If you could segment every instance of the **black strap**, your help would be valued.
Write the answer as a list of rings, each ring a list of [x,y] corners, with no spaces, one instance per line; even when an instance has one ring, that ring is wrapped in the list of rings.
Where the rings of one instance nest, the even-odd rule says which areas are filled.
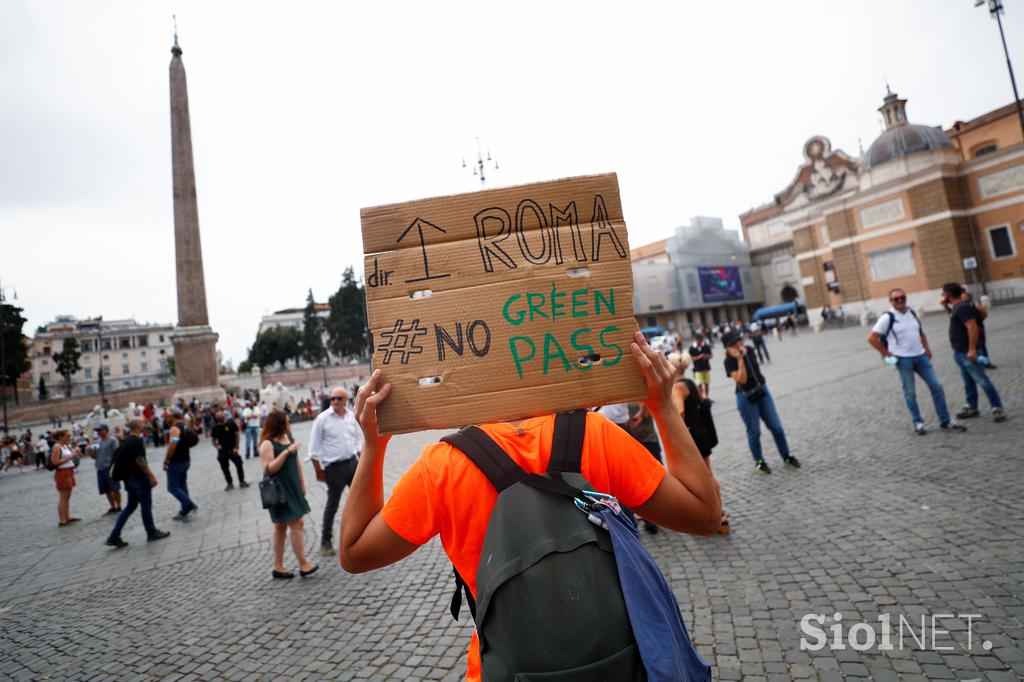
[[[550,473],[563,472],[580,473],[583,443],[586,427],[586,413],[583,409],[574,411],[556,414],[552,444],[551,455],[547,471]]]
[[[464,592],[474,622],[476,617],[476,603],[467,584],[453,565],[453,572],[455,579],[455,588],[450,607],[450,611],[454,619],[458,621],[461,610],[462,600],[462,596]]]
[[[467,426],[456,433],[443,437],[441,440],[462,451],[485,475],[499,493],[523,478],[526,474],[516,462],[482,430],[475,426]]]

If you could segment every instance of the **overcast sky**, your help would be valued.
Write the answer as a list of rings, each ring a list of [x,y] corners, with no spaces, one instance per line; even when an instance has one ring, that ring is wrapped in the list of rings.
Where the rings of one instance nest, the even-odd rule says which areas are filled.
[[[3,0],[0,17],[0,280],[17,288],[30,332],[59,314],[176,322],[168,92],[172,13],[176,13],[187,74],[210,321],[226,359],[243,360],[264,312],[303,305],[309,287],[322,302],[336,289],[346,265],[362,266],[359,207],[472,190],[480,184],[460,160],[475,158],[476,135],[501,164],[489,177],[490,187],[615,170],[632,246],[663,238],[694,215],[718,216],[738,230],[738,213],[770,200],[795,174],[806,138],[821,133],[854,157],[878,135],[886,79],[908,103],[910,121],[947,127],[1013,101],[995,21],[971,0],[859,0],[688,2],[443,2],[375,3]],[[1009,0],[1005,23],[1015,63],[1024,64],[1024,4]]]

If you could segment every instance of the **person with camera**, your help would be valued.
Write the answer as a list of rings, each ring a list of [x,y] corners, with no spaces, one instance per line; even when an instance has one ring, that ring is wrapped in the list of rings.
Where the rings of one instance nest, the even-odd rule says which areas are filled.
[[[735,382],[737,408],[745,424],[748,443],[757,470],[770,475],[771,469],[764,459],[761,444],[760,422],[763,421],[772,434],[783,462],[792,468],[800,468],[801,464],[790,452],[781,420],[756,358],[753,348],[744,344],[742,335],[737,331],[730,331],[724,335],[722,340],[727,352],[724,364],[727,376]]]
[[[273,560],[272,579],[294,579],[294,574],[286,569],[283,563],[285,536],[290,533],[291,547],[300,568],[300,576],[306,577],[318,571],[318,566],[311,563],[305,555],[303,540],[303,516],[311,511],[305,497],[306,489],[304,477],[297,455],[301,445],[292,438],[289,420],[285,412],[275,409],[267,415],[260,435],[258,453],[260,464],[269,477],[273,477],[283,496],[284,503],[268,508],[274,527],[272,542]]]
[[[95,460],[98,493],[106,496],[109,504],[108,514],[114,514],[121,511],[121,487],[119,482],[110,477],[109,470],[119,443],[117,439],[111,436],[108,424],[104,423],[99,424],[97,428],[97,438],[88,449],[89,456]]]
[[[147,463],[143,430],[145,422],[141,417],[133,417],[127,421],[128,434],[115,455],[114,467],[115,475],[123,480],[128,496],[127,503],[119,514],[114,526],[105,544],[119,549],[129,544],[121,538],[121,532],[130,517],[137,508],[141,507],[141,514],[148,541],[154,541],[166,538],[171,533],[157,529],[152,514],[152,488],[157,486],[158,482]]]

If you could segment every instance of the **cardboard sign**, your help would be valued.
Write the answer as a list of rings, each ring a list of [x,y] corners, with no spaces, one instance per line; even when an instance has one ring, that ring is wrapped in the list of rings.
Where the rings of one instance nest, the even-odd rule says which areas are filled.
[[[462,426],[638,399],[646,393],[642,372],[628,349],[637,326],[633,317],[630,249],[615,174],[574,178],[363,209],[361,215],[372,364],[393,387],[378,416],[382,433]]]

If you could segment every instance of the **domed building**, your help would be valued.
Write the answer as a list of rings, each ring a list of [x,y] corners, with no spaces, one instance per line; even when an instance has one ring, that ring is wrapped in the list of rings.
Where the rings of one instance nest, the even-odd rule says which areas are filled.
[[[827,137],[813,136],[803,145],[804,162],[789,185],[770,202],[739,216],[767,305],[782,302],[784,288],[796,288],[810,310],[845,305],[848,313],[881,312],[888,308],[888,292],[896,286],[909,292],[910,304],[920,310],[935,309],[943,282],[962,281],[998,300],[1024,297],[1024,145],[1014,103],[966,122],[958,121],[949,129],[910,122],[906,112],[907,101],[888,89],[879,110],[886,128],[857,159],[832,148]]]

